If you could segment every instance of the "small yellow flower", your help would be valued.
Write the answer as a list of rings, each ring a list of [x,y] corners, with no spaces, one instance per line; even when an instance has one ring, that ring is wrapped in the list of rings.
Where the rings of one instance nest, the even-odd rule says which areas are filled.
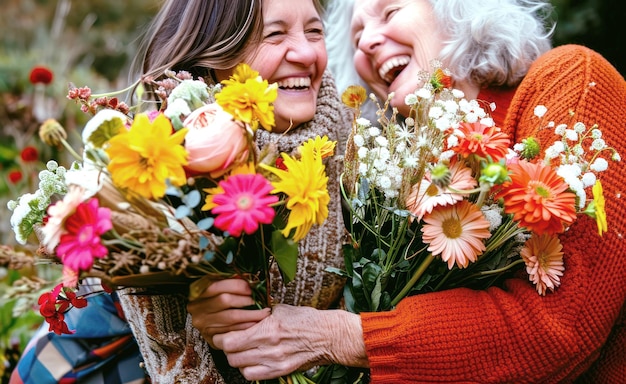
[[[187,131],[186,127],[172,134],[172,126],[170,122],[164,115],[159,114],[152,123],[146,114],[138,114],[129,130],[121,133],[112,138],[106,151],[111,161],[108,166],[114,184],[119,187],[125,188],[147,198],[158,199],[165,194],[167,179],[173,185],[180,186],[185,184],[186,178],[183,166],[187,164],[187,153],[182,145]]]
[[[289,237],[291,231],[295,229],[293,240],[298,241],[304,238],[314,224],[321,225],[328,216],[328,205],[330,198],[327,188],[328,179],[321,157],[314,151],[304,150],[299,160],[283,153],[282,157],[287,170],[279,169],[261,164],[261,166],[275,174],[280,179],[271,183],[275,189],[271,193],[283,193],[287,196],[286,207],[291,211],[286,226],[282,232],[285,237]]]
[[[607,223],[605,205],[605,199],[603,193],[603,188],[601,183],[598,179],[592,188],[593,196],[593,200],[595,208],[595,216],[598,229],[598,232],[601,237],[604,232],[607,232],[608,227]]]
[[[277,96],[277,84],[270,84],[259,76],[257,71],[252,70],[247,64],[241,64],[235,69],[234,73],[229,79],[222,82],[224,87],[220,92],[215,95],[216,101],[225,111],[229,113],[237,120],[249,125],[254,132],[260,125],[270,132],[275,123],[273,103]]]
[[[342,94],[341,98],[343,103],[347,106],[353,109],[358,110],[365,101],[366,101],[367,97],[366,91],[364,87],[357,85],[352,85],[347,88]]]

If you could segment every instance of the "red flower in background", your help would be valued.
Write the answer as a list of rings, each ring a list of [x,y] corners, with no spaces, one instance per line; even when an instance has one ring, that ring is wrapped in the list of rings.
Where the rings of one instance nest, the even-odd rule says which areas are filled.
[[[35,66],[31,71],[29,76],[29,80],[32,84],[36,84],[41,83],[47,85],[51,83],[54,77],[52,71],[48,68],[44,66]]]
[[[13,170],[8,173],[8,177],[9,181],[13,184],[17,184],[18,182],[22,180],[23,176],[22,172],[18,170]]]
[[[38,160],[38,155],[39,157],[38,151],[35,147],[31,146],[27,146],[22,150],[20,155],[22,160],[25,162],[33,162]]]

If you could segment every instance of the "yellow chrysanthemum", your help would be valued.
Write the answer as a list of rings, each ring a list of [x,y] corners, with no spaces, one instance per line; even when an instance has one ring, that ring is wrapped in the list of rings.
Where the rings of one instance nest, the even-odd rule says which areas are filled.
[[[207,194],[205,198],[205,203],[201,209],[203,211],[207,211],[211,210],[217,206],[213,201],[213,196],[215,195],[225,193],[222,187],[218,185],[217,187],[203,189]],[[236,165],[229,173],[227,177],[239,174],[255,174],[256,172],[255,163],[251,162]]]
[[[603,193],[603,188],[601,182],[597,180],[592,189],[593,195],[593,200],[595,208],[595,216],[599,234],[601,237],[603,233],[607,231],[608,227],[607,223],[605,205],[605,199]]]
[[[258,73],[245,64],[241,64],[235,69],[234,73],[229,79],[222,82],[224,87],[220,92],[215,95],[216,101],[224,110],[232,115],[235,119],[243,122],[249,125],[254,132],[257,129],[259,124],[265,129],[270,132],[275,123],[273,103],[277,96],[277,84],[269,84],[267,80],[263,80]]]
[[[114,184],[119,187],[128,189],[144,197],[157,199],[165,194],[167,178],[174,185],[179,186],[185,184],[186,178],[183,166],[187,164],[187,153],[182,144],[188,129],[181,129],[172,135],[172,126],[169,120],[160,113],[151,124],[147,114],[138,114],[129,130],[121,133],[112,138],[106,151],[111,160],[108,166]]]
[[[282,231],[284,236],[288,237],[293,229],[295,229],[293,240],[298,241],[304,238],[314,224],[321,225],[328,216],[328,205],[330,198],[327,188],[328,179],[321,157],[314,151],[305,150],[299,160],[283,153],[282,157],[287,170],[275,168],[261,164],[261,166],[275,174],[280,179],[271,183],[275,188],[272,193],[284,193],[287,197],[286,207],[291,211],[286,227]]]
[[[237,83],[245,84],[249,80],[255,80],[259,77],[259,73],[251,68],[248,64],[242,63],[237,66],[228,80],[221,81],[224,86],[234,85],[232,84]]]
[[[316,152],[321,154],[322,159],[326,158],[333,155],[336,144],[336,141],[330,141],[327,136],[321,137],[317,135],[314,139],[310,139],[305,142],[299,147],[299,151],[301,154],[305,152]]]

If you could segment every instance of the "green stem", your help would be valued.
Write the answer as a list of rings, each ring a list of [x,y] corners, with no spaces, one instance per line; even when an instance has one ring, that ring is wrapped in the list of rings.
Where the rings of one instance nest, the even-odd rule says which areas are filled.
[[[61,142],[71,155],[77,159],[75,160],[81,161],[83,160],[82,156],[79,155],[69,144],[65,139],[61,139]]]
[[[132,89],[138,85],[141,81],[142,80],[138,80],[133,83],[127,87],[121,90],[114,91],[105,93],[95,94],[91,94],[91,98],[95,99],[96,98],[106,97],[118,95],[128,91]]]
[[[398,304],[406,295],[413,287],[421,277],[430,265],[435,258],[432,254],[429,254],[422,262],[418,269],[415,272],[409,281],[404,287],[400,293],[392,300],[391,305],[394,306]]]

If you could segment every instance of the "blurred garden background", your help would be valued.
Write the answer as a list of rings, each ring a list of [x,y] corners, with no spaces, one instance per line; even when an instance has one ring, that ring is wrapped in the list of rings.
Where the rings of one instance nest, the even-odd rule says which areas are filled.
[[[0,375],[2,383],[6,383],[13,364],[33,331],[42,322],[39,314],[32,310],[30,303],[40,295],[36,286],[32,286],[25,292],[30,300],[15,300],[11,284],[25,276],[51,278],[59,271],[35,264],[36,244],[23,246],[16,243],[10,227],[10,212],[6,207],[8,202],[27,192],[37,190],[38,174],[49,158],[57,158],[61,164],[68,158],[62,149],[48,147],[39,140],[38,129],[45,119],[54,118],[64,126],[70,138],[77,137],[88,116],[81,112],[79,106],[66,98],[69,82],[79,87],[87,85],[96,93],[124,88],[129,82],[129,67],[136,51],[139,37],[158,8],[160,0],[90,0],[86,1],[58,0],[2,0],[0,15],[0,350]],[[557,26],[554,37],[555,45],[570,43],[582,44],[601,52],[622,74],[626,75],[625,43],[626,37],[621,24],[626,18],[626,7],[624,3],[607,0],[553,0],[556,10]]]

